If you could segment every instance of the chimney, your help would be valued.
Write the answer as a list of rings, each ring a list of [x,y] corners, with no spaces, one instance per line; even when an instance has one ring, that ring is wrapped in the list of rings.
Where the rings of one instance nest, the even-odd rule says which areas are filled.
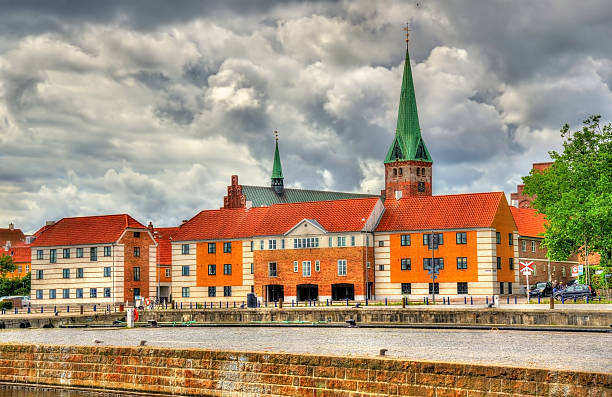
[[[397,190],[396,192],[395,190],[395,199],[398,200],[402,198],[402,192],[401,190]]]
[[[148,225],[148,229],[151,231],[153,231],[154,228],[151,220]]]
[[[14,225],[13,223],[9,223],[9,227],[8,225],[9,230],[14,230]]]
[[[54,225],[55,221],[46,221],[46,226],[50,226]]]

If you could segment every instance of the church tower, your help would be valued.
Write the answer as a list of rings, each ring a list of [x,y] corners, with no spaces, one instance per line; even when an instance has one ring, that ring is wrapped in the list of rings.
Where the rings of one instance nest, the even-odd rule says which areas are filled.
[[[397,122],[396,133],[385,159],[385,197],[388,199],[411,196],[432,196],[432,160],[421,134],[419,123],[408,48],[409,29],[407,25],[406,29],[406,41],[407,45]]]
[[[279,152],[278,143],[278,133],[279,132],[275,131],[275,137],[276,143],[274,159],[272,172],[271,179],[271,186],[274,191],[277,195],[282,195],[284,192],[283,176],[282,169]]]

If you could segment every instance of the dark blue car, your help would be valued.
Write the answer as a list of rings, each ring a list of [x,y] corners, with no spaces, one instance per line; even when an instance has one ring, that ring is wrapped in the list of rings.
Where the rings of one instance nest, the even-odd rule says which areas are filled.
[[[554,296],[557,300],[579,299],[584,299],[587,297],[592,298],[596,296],[596,292],[590,286],[581,284],[574,284],[562,290],[556,292]]]

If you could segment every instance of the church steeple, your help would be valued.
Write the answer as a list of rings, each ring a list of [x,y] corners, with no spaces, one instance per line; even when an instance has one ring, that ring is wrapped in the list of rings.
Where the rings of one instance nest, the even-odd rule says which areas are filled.
[[[386,198],[399,198],[407,196],[432,196],[432,160],[421,134],[408,48],[409,29],[407,24],[406,29],[406,52],[395,136],[385,158],[385,189],[384,193]]]
[[[403,30],[406,30],[406,52],[403,76],[395,137],[385,159],[385,163],[414,160],[430,162],[432,161],[431,157],[423,140],[421,134],[418,116],[415,93],[412,76],[408,46],[408,37],[409,31],[408,26]]]
[[[281,162],[279,153],[278,142],[278,133],[279,132],[275,131],[275,153],[274,157],[272,173],[271,178],[271,186],[275,192],[275,193],[280,195],[284,193],[283,176]]]

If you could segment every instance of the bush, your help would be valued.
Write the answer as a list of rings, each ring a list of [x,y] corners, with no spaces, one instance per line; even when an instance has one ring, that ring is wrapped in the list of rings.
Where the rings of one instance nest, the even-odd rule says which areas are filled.
[[[5,310],[9,310],[13,308],[13,302],[8,300],[0,302],[0,310],[5,309]]]

